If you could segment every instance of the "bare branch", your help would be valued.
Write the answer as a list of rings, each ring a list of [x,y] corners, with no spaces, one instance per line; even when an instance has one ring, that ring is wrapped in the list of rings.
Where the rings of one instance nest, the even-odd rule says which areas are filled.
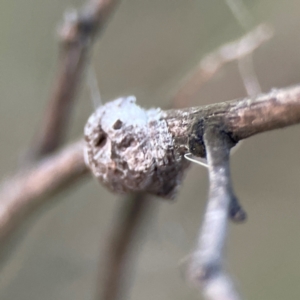
[[[176,91],[171,99],[174,108],[178,108],[187,107],[187,101],[197,94],[205,83],[209,81],[224,65],[230,62],[244,58],[250,54],[273,36],[272,30],[267,24],[262,24],[241,38],[237,40],[222,46],[202,59],[195,69],[190,72],[180,85],[179,89]]]
[[[103,29],[112,13],[119,0],[90,0],[80,13],[74,12],[65,15],[65,22],[60,31],[61,41],[60,58],[58,64],[59,68],[55,77],[55,82],[42,123],[36,135],[29,158],[38,158],[53,151],[61,144],[65,134],[70,117],[73,103],[83,75],[90,50],[97,33]]]
[[[119,200],[123,202],[120,208],[120,213],[116,218],[111,232],[109,232],[108,239],[108,247],[104,255],[105,261],[105,266],[100,268],[101,273],[98,282],[98,294],[96,299],[107,300],[128,299],[126,291],[130,282],[130,275],[133,265],[137,259],[137,255],[133,255],[135,251],[134,247],[139,239],[141,231],[146,223],[147,216],[149,212],[149,206],[153,201],[147,195],[140,193],[129,195],[123,199]]]
[[[174,146],[179,149],[184,145],[188,145],[188,138],[193,126],[199,126],[199,140],[203,142],[203,128],[210,125],[219,125],[224,132],[228,133],[235,142],[266,131],[282,128],[296,124],[300,122],[300,86],[281,89],[274,89],[269,93],[260,95],[254,98],[248,98],[218,103],[200,107],[188,108],[180,110],[169,110],[164,112],[163,118],[167,121],[169,129],[174,139]],[[204,148],[198,150],[200,156],[204,156]],[[188,149],[194,146],[189,144]]]
[[[81,141],[66,147],[65,149],[34,164],[30,168],[18,171],[15,175],[7,179],[1,184],[0,189],[0,245],[2,245],[12,232],[24,219],[31,212],[39,205],[45,202],[52,195],[66,188],[69,184],[74,183],[80,178],[89,173],[85,165],[83,157],[83,142]]]
[[[247,92],[248,96],[255,96],[261,93],[261,88],[254,69],[252,52],[248,56],[242,57],[238,60],[238,65],[239,71],[243,81],[244,86]],[[255,23],[250,13],[247,9],[243,2],[239,0],[226,0],[227,5],[236,19],[243,29],[247,32],[252,28]]]
[[[216,127],[209,127],[205,130],[204,137],[204,141],[206,149],[206,155],[208,163],[210,184],[208,205],[206,211],[202,228],[200,232],[197,248],[194,252],[189,272],[189,276],[196,285],[202,288],[203,292],[207,299],[216,300],[236,300],[240,299],[228,274],[225,273],[222,266],[224,245],[226,239],[228,223],[228,212],[230,208],[230,204],[236,200],[232,187],[230,176],[229,156],[230,148],[235,145],[229,136]]]

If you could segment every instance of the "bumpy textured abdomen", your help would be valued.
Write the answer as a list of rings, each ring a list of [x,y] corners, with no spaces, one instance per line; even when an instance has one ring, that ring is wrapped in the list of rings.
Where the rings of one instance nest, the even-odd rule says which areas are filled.
[[[101,182],[114,192],[121,193],[143,191],[167,198],[174,198],[182,179],[184,170],[187,168],[188,164],[182,156],[174,155],[173,138],[168,129],[167,124],[163,117],[163,112],[159,109],[155,109],[145,110],[136,105],[136,101],[134,97],[126,97],[117,99],[98,108],[91,116],[86,124],[84,132],[86,144],[85,149],[85,157],[86,163],[94,175]]]

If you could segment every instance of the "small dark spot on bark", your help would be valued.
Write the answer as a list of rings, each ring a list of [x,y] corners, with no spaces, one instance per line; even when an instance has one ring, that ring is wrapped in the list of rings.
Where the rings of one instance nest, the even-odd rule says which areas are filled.
[[[87,36],[91,35],[96,28],[95,20],[92,17],[90,12],[86,11],[80,15],[78,22],[78,30],[81,35],[82,38]]]
[[[205,120],[201,119],[193,123],[192,127],[191,128],[188,140],[188,145],[190,153],[191,153],[196,156],[201,157],[206,157],[206,152],[204,143],[203,139],[204,129],[204,121]]]
[[[240,223],[246,221],[247,217],[247,215],[246,213],[240,205],[238,200],[234,195],[233,198],[231,200],[229,208],[229,216],[233,222]]]
[[[123,173],[121,170],[117,169],[116,170],[115,168],[114,173],[116,176],[120,176],[124,174]]]
[[[121,164],[122,168],[124,169],[128,169],[128,165],[127,162],[123,161]]]
[[[107,139],[107,135],[103,132],[94,140],[94,145],[97,147],[103,147],[106,143]]]
[[[117,130],[121,128],[123,124],[123,122],[122,121],[118,119],[114,124],[113,127],[113,129]]]
[[[135,141],[133,137],[125,137],[122,141],[120,145],[121,145],[122,148],[127,148],[134,145]]]
[[[116,148],[113,144],[112,146],[111,151],[111,159],[114,160],[117,158],[118,158],[118,156],[116,152]]]

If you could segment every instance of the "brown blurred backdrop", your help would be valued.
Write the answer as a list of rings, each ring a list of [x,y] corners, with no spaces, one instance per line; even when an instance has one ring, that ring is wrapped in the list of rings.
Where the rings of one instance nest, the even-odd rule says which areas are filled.
[[[300,156],[300,125],[254,137],[244,142],[232,158],[233,178],[236,191],[249,215],[246,225],[232,225],[227,250],[229,267],[246,299],[280,300],[285,299],[300,299]],[[178,81],[202,56],[222,44],[238,37],[244,33],[226,5],[224,0],[124,0],[93,51],[93,61],[104,102],[122,95],[135,94],[140,105],[147,107],[167,105],[167,97]],[[11,246],[12,253],[0,275],[0,300],[93,299],[99,258],[121,200],[101,187],[93,180],[71,188],[34,215],[16,236]],[[2,0],[0,14],[0,173],[2,178],[16,168],[41,119],[56,67],[57,49],[56,31],[66,10],[80,5],[84,1],[66,0],[41,1],[35,0]],[[205,205],[207,190],[207,174],[204,168],[193,166],[189,172],[177,200],[173,203],[156,199],[151,221],[139,246],[141,251],[130,294],[132,300],[201,299],[197,291],[189,287],[184,278],[184,260],[193,248]],[[258,23],[267,21],[275,28],[275,37],[254,53],[254,65],[264,92],[274,87],[283,87],[300,83],[300,0],[243,0]],[[231,63],[221,70],[192,101],[194,106],[246,96],[236,63]],[[94,107],[85,85],[77,103],[71,126],[70,140],[82,135],[83,125]]]

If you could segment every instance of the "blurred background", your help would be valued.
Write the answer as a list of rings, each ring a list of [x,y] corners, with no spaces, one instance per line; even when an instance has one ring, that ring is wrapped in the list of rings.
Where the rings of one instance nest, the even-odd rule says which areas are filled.
[[[103,101],[130,94],[136,95],[138,103],[144,107],[167,106],[170,91],[176,87],[180,79],[206,54],[223,44],[239,37],[245,33],[223,0],[124,0],[93,50],[92,64],[95,69]],[[232,171],[235,190],[248,214],[248,221],[242,225],[231,224],[227,248],[227,265],[246,299],[300,299],[300,232],[300,125],[259,135],[246,140],[232,157]],[[101,256],[122,199],[103,188],[93,179],[73,187],[52,200],[27,221],[15,237],[0,276],[0,300],[94,299],[98,268],[105,258]],[[1,1],[0,20],[0,124],[1,149],[0,154],[0,174],[2,178],[16,169],[41,120],[56,69],[58,49],[56,32],[65,11],[84,4],[78,0],[26,1]],[[138,246],[140,252],[130,292],[130,299],[179,299],[201,299],[197,291],[189,286],[184,275],[185,261],[194,247],[207,196],[207,171],[201,167],[193,165],[187,175],[179,195],[174,203],[154,198],[148,225]],[[256,23],[267,22],[274,27],[275,37],[254,52],[254,66],[263,91],[298,84],[300,80],[300,2],[296,0],[244,0]],[[225,66],[193,99],[192,105],[202,105],[247,96],[235,61]],[[70,141],[82,135],[84,124],[94,108],[85,84],[76,105],[69,136]]]

